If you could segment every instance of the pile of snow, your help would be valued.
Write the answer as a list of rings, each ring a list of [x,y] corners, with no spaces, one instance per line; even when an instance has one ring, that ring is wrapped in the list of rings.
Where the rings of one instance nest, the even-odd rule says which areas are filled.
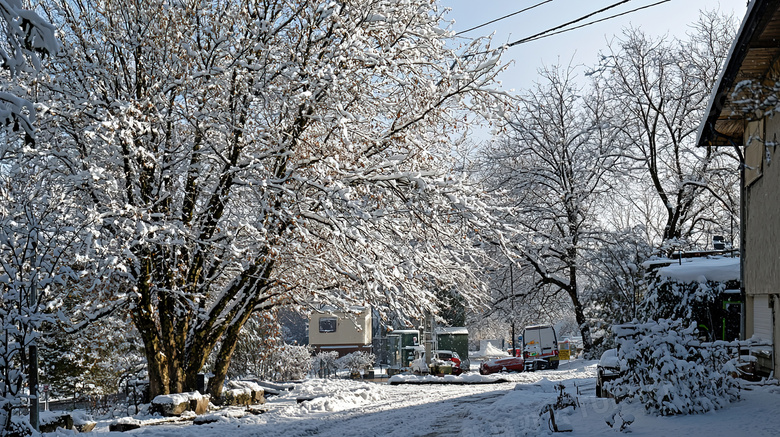
[[[470,357],[476,359],[488,359],[505,357],[509,356],[508,352],[499,349],[494,346],[490,343],[486,343],[481,346],[480,351],[470,351],[469,354]]]
[[[247,391],[263,392],[264,388],[256,382],[251,380],[232,380],[228,382],[228,386],[232,389],[241,389]]]
[[[419,376],[419,375],[404,374],[394,375],[389,379],[389,384],[480,384],[502,382],[506,381],[503,374],[486,375],[482,375],[475,373],[465,373],[457,376],[453,375],[445,375],[441,377],[430,375]]]
[[[167,404],[178,405],[191,400],[196,400],[200,401],[203,397],[199,392],[195,391],[193,392],[179,393],[164,395],[158,395],[153,399],[152,403],[157,404]]]
[[[88,413],[84,410],[74,410],[70,412],[70,414],[73,420],[74,425],[81,425],[95,421],[92,415]]]
[[[366,404],[379,401],[384,398],[384,391],[375,384],[362,382],[353,382],[349,380],[308,380],[298,386],[292,391],[292,395],[298,398],[309,398],[298,407],[310,412],[335,412],[352,409]]]
[[[225,394],[229,394],[235,397],[237,397],[244,394],[249,395],[257,394],[258,396],[264,394],[264,388],[255,382],[250,380],[232,380],[227,382],[226,387]]]

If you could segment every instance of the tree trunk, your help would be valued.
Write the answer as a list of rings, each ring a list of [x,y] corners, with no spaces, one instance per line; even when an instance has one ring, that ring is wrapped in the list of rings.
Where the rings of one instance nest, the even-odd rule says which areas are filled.
[[[225,334],[219,351],[217,355],[215,365],[213,370],[214,376],[209,379],[208,387],[208,391],[212,398],[218,402],[222,399],[222,391],[233,353],[235,350],[238,340],[238,335],[241,328],[234,324],[229,331]],[[243,323],[239,324],[242,328]]]
[[[576,290],[575,293],[569,293],[571,297],[574,307],[576,320],[578,324],[582,337],[583,349],[586,353],[590,351],[593,345],[590,333],[590,328],[585,316],[583,306],[577,295],[576,297]]]
[[[590,334],[590,329],[585,316],[583,305],[579,297],[579,292],[577,278],[576,249],[573,245],[568,251],[571,262],[569,269],[569,286],[567,290],[575,310],[575,318],[581,333],[583,345],[583,349],[587,354],[592,348],[592,340]]]

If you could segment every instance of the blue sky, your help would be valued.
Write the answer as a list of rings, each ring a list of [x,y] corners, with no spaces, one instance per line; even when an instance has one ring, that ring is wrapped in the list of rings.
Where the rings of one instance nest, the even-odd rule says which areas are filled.
[[[735,14],[740,22],[746,11],[746,0],[672,0],[656,6],[566,33],[515,46],[509,49],[505,55],[504,63],[514,59],[514,63],[501,77],[504,88],[517,90],[530,87],[537,76],[538,69],[544,65],[567,64],[571,61],[575,64],[593,65],[597,59],[598,52],[606,47],[608,39],[630,25],[641,27],[648,33],[658,35],[668,34],[682,36],[697,19],[700,9],[716,9]],[[512,42],[567,22],[615,3],[620,0],[553,0],[531,10],[467,33],[463,37],[476,37],[494,33],[495,45]],[[452,30],[461,31],[542,2],[544,0],[440,0],[441,4],[453,10],[447,15],[449,19],[456,20]],[[580,24],[654,3],[659,0],[633,0],[582,22]]]

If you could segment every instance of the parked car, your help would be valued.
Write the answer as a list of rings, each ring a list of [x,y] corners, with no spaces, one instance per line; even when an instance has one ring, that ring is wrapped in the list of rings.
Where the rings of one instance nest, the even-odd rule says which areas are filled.
[[[481,363],[479,369],[480,374],[485,375],[501,372],[522,372],[524,369],[524,359],[519,356],[517,357],[509,357],[494,359]]]
[[[597,365],[596,397],[612,397],[611,395],[604,387],[605,382],[617,379],[620,375],[621,371],[620,361],[617,355],[617,349],[609,349],[603,353]]]
[[[432,364],[437,364],[440,366],[451,366],[453,375],[460,375],[463,371],[461,367],[461,359],[457,352],[446,350],[440,350],[438,351],[433,351],[433,358],[431,361]],[[425,348],[417,346],[419,347],[415,347],[415,358],[411,363],[411,370],[415,373],[428,373],[429,369],[426,363]]]
[[[557,369],[559,364],[559,353],[557,336],[553,327],[549,325],[534,325],[525,328],[523,334],[523,357],[525,361],[526,370]]]

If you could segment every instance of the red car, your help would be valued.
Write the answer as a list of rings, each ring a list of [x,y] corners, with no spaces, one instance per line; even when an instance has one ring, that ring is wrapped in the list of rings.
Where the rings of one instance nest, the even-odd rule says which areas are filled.
[[[520,372],[524,370],[524,358],[517,356],[519,357],[510,357],[495,359],[481,363],[479,368],[480,374],[485,375],[501,372]]]

